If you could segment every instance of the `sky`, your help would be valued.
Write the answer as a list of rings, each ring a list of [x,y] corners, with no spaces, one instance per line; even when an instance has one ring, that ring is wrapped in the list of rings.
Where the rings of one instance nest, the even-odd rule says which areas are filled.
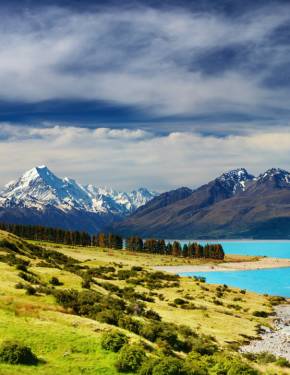
[[[233,168],[244,167],[254,175],[274,166],[290,170],[290,4],[288,0],[199,0],[127,1],[27,0],[21,1],[0,2],[0,186],[18,177],[25,171],[37,165],[46,165],[58,175],[71,177],[84,184],[90,183],[122,190],[129,190],[143,186],[159,191],[164,191],[183,186],[194,188]]]

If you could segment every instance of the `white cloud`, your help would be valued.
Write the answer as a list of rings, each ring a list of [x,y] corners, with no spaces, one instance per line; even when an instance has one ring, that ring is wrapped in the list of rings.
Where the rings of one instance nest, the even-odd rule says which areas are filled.
[[[284,93],[270,91],[261,84],[264,73],[258,73],[254,76],[245,70],[233,69],[217,76],[204,76],[199,66],[193,66],[199,56],[213,49],[235,45],[242,49],[246,45],[252,45],[253,53],[257,59],[256,49],[268,47],[268,36],[279,26],[290,19],[289,8],[265,8],[254,14],[231,20],[212,14],[195,14],[176,9],[171,11],[142,8],[115,11],[104,9],[94,13],[76,13],[58,8],[46,8],[45,10],[1,19],[0,32],[0,98],[6,100],[15,100],[30,102],[54,99],[77,99],[104,100],[126,105],[138,106],[162,115],[207,113],[211,110],[236,110],[255,112],[269,106],[284,107],[288,106],[288,100]]]
[[[68,176],[76,179],[83,183],[92,183],[98,185],[108,185],[118,189],[131,189],[141,186],[145,186],[162,191],[181,186],[195,187],[214,178],[227,170],[238,167],[244,167],[254,174],[260,173],[269,168],[277,166],[289,170],[290,132],[283,130],[273,132],[248,134],[221,138],[210,136],[202,136],[198,134],[174,132],[166,136],[157,136],[141,130],[126,130],[98,129],[94,130],[57,126],[50,128],[30,128],[5,124],[0,126],[0,134],[5,134],[5,139],[0,142],[1,177],[0,186],[18,177],[26,170],[36,165],[45,164],[60,176]]]

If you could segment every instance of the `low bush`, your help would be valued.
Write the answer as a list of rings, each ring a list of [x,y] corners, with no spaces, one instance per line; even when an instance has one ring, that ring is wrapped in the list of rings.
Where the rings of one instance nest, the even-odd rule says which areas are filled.
[[[26,294],[29,295],[35,295],[37,291],[36,290],[35,288],[29,285],[25,287],[26,291]]]
[[[56,277],[52,277],[49,281],[50,284],[54,286],[58,286],[63,285],[63,283],[59,281],[60,280]]]
[[[128,330],[137,334],[140,332],[142,325],[139,321],[128,316],[122,316],[118,321],[118,326],[121,328]]]
[[[147,318],[151,320],[160,321],[161,321],[161,318],[159,314],[153,310],[151,309],[150,309],[146,311],[144,315]]]
[[[132,266],[131,270],[134,271],[135,271],[139,272],[143,270],[143,267],[139,266]]]
[[[205,358],[205,362],[207,362],[211,374],[241,375],[260,375],[259,371],[253,368],[246,363],[235,357],[231,355],[223,353],[216,353],[211,357]]]
[[[29,273],[27,273],[22,271],[17,275],[24,280],[33,284],[38,284],[39,282],[39,280],[35,277]]]
[[[101,345],[105,350],[109,350],[114,352],[118,352],[124,345],[128,343],[128,339],[126,335],[120,332],[116,331],[112,331],[110,332],[104,333],[101,340]]]
[[[253,316],[258,317],[268,317],[269,315],[269,313],[265,311],[254,311],[253,314]]]
[[[18,289],[24,289],[25,288],[25,284],[24,284],[20,282],[19,282],[15,284],[15,288]]]
[[[150,358],[143,362],[143,363],[141,367],[138,372],[138,375],[152,375],[154,367],[162,360],[159,358]]]
[[[131,372],[136,373],[139,369],[146,358],[146,354],[144,350],[141,346],[135,345],[131,345],[127,344],[122,347],[122,348],[119,353],[116,364],[115,364],[118,371],[121,372]]]
[[[179,305],[183,305],[187,303],[188,302],[181,298],[177,298],[175,299],[174,300],[174,304]]]
[[[183,362],[179,359],[171,357],[163,359],[153,367],[152,374],[153,375],[186,375],[186,373],[183,367]]]
[[[255,355],[257,363],[264,364],[271,363],[276,361],[276,357],[272,353],[266,352],[262,352]]]
[[[213,355],[216,351],[217,353],[218,349],[217,345],[213,343],[208,340],[198,337],[191,340],[191,347],[192,351],[193,351],[200,354],[201,355]]]
[[[275,363],[277,366],[290,368],[290,363],[286,358],[280,357],[280,359],[279,357]]]
[[[37,365],[38,361],[38,360],[36,356],[31,350],[28,346],[23,345],[20,343],[16,341],[7,341],[3,342],[0,348],[0,362],[11,364]]]

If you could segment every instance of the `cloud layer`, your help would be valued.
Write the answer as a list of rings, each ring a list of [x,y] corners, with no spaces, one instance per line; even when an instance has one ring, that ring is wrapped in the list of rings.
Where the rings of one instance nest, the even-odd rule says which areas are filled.
[[[230,19],[222,14],[189,12],[184,9],[155,9],[146,7],[126,8],[102,8],[96,11],[78,13],[72,10],[56,7],[49,7],[2,17],[0,28],[0,100],[32,103],[50,100],[94,100],[135,107],[159,116],[187,116],[222,112],[229,113],[236,112],[257,115],[267,115],[278,109],[288,110],[289,87],[272,87],[269,82],[276,70],[290,62],[290,48],[283,40],[278,43],[275,32],[290,21],[290,7],[265,8]]]
[[[290,133],[283,130],[279,132],[257,133],[240,136],[230,136],[223,138],[211,136],[205,137],[198,134],[173,132],[166,136],[158,136],[142,130],[119,130],[104,128],[92,130],[73,127],[27,128],[24,135],[23,128],[3,123],[0,127],[0,132],[3,136],[0,142],[1,177],[0,186],[18,177],[26,170],[38,165],[45,164],[57,174],[74,178],[85,184],[92,183],[101,186],[107,185],[117,189],[129,190],[141,186],[145,186],[161,191],[182,186],[196,187],[216,177],[229,169],[240,167],[246,167],[251,172],[256,174],[275,166],[289,169]]]

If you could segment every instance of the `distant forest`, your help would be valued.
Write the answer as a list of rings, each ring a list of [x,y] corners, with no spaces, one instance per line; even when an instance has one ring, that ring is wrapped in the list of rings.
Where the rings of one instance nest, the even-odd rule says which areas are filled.
[[[124,242],[126,250],[134,252],[141,252],[189,258],[205,258],[223,260],[225,254],[221,244],[207,244],[203,246],[198,243],[192,243],[181,245],[180,241],[167,242],[163,239],[149,239],[143,240],[142,238],[135,236],[124,239],[118,235],[110,233],[108,234],[101,232],[96,235],[91,235],[86,232],[64,230],[60,228],[54,228],[42,226],[15,224],[0,223],[0,229],[4,230],[26,239],[59,243],[68,245],[85,246],[92,246],[115,249],[123,249]]]

